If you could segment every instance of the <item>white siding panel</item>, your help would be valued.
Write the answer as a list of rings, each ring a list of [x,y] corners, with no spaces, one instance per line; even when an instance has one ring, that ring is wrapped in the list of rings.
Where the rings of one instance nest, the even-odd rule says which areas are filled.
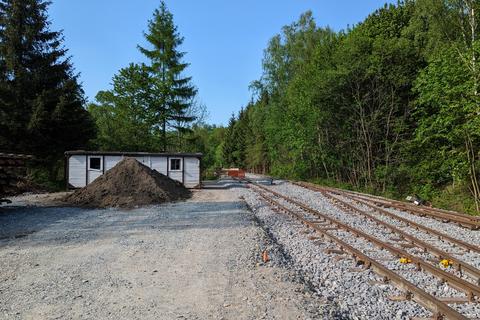
[[[135,157],[136,160],[145,165],[149,167],[151,167],[150,161],[150,157],[148,156],[143,156],[141,157]]]
[[[166,157],[158,157],[152,156],[151,159],[151,168],[165,175],[167,175],[167,165],[168,165]]]
[[[168,169],[168,159],[164,156],[139,156],[135,157],[138,161],[163,174],[167,175],[171,178],[184,184],[187,188],[192,188],[196,187],[201,183],[200,172],[200,159],[193,157],[178,157],[184,160],[181,166],[183,170],[181,171],[173,171]],[[88,163],[86,155],[72,155],[69,159],[68,167],[69,180],[69,184],[76,188],[84,187],[88,178],[89,183],[93,181],[103,174],[103,170],[87,170]],[[105,155],[102,165],[106,171],[110,170],[122,160],[124,156],[117,156]],[[169,158],[177,158],[173,156]]]
[[[169,173],[169,177],[174,180],[181,182],[184,182],[182,181],[183,175],[182,171],[170,171]]]
[[[185,170],[185,180],[184,185],[188,188],[192,188],[197,187],[200,183],[200,160],[197,158],[185,158],[184,168]]]
[[[111,169],[122,160],[123,157],[121,156],[105,156],[105,172]]]
[[[69,159],[69,166],[68,164],[69,170],[68,174],[69,176],[69,184],[76,188],[83,188],[86,184],[86,169],[87,163],[85,155],[72,155]]]
[[[93,170],[89,170],[88,173],[88,179],[89,183],[93,182],[95,180],[99,177],[103,175],[103,172],[101,171]]]

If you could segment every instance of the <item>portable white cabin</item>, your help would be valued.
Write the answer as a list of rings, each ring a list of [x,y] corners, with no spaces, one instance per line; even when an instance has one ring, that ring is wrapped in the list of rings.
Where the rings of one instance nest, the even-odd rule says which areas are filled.
[[[69,151],[65,153],[66,161],[66,180],[67,188],[71,189],[84,187],[112,168],[125,157],[131,157],[136,159],[145,165],[169,177],[182,183],[188,188],[195,188],[200,186],[201,182],[201,162],[202,154],[198,153],[155,153],[133,152],[110,152],[88,151]]]

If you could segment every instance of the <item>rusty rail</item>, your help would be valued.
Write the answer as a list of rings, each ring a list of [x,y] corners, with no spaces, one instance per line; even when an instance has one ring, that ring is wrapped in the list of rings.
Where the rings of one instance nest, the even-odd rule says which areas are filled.
[[[390,207],[402,210],[418,216],[427,216],[446,222],[454,222],[471,229],[476,230],[480,229],[480,217],[467,215],[467,214],[451,211],[435,208],[421,206],[417,206],[404,202],[396,200],[388,199],[376,196],[363,194],[356,192],[334,188],[326,187],[321,187],[323,188],[337,194],[348,194],[351,196],[367,201],[371,202],[378,206]],[[312,184],[301,182],[304,186],[308,185],[315,186]]]
[[[388,229],[397,234],[402,238],[407,240],[418,247],[437,256],[440,259],[447,259],[455,265],[458,271],[462,271],[466,273],[475,280],[477,284],[480,284],[480,270],[473,266],[459,259],[448,253],[429,244],[424,241],[419,239],[396,227],[373,216],[373,215],[355,207],[348,203],[340,199],[329,194],[330,192],[319,189],[318,192],[338,206],[338,203],[345,208],[351,211],[361,215],[367,218],[371,221]],[[397,215],[391,214],[395,217]]]
[[[331,217],[307,206],[306,205],[263,186],[257,184],[256,187],[268,192],[283,200],[293,204],[301,209],[326,221],[339,228],[354,234],[363,238],[380,248],[389,251],[394,255],[398,257],[402,257],[410,259],[412,263],[416,265],[418,269],[423,269],[439,279],[448,283],[454,288],[465,293],[470,300],[474,300],[475,296],[480,298],[480,286],[471,283],[426,262],[422,259],[412,255],[406,251],[395,247],[377,238],[344,223],[337,219]]]
[[[335,203],[336,202],[341,204],[344,208],[357,213],[367,218],[375,223],[384,227],[399,235],[400,237],[409,241],[413,244],[427,252],[432,253],[440,259],[447,259],[456,266],[458,271],[462,271],[470,275],[475,280],[477,285],[480,284],[480,270],[469,264],[455,257],[448,253],[429,244],[424,241],[417,238],[392,225],[377,218],[372,215],[349,204],[335,197],[331,196],[324,192],[322,193],[325,197]]]
[[[392,213],[377,206],[369,203],[365,201],[353,196],[350,193],[346,192],[341,194],[340,195],[348,198],[355,202],[366,206],[388,217],[402,222],[416,229],[422,230],[428,233],[450,242],[466,249],[469,251],[480,253],[480,247],[455,238],[434,229],[425,226],[415,222]],[[321,192],[330,192],[328,188],[322,187],[301,182],[291,182],[296,185],[313,191]]]
[[[260,196],[272,205],[287,213],[298,220],[303,224],[319,233],[323,237],[335,242],[342,250],[351,254],[355,260],[364,262],[369,267],[376,273],[396,285],[399,289],[404,290],[409,298],[423,306],[432,312],[435,319],[469,319],[450,307],[445,303],[428,293],[418,287],[401,276],[390,270],[375,260],[369,257],[359,250],[353,247],[346,242],[331,234],[326,230],[318,226],[316,222],[310,221],[274,200],[263,193],[255,190]],[[271,192],[272,191],[265,188],[266,191]]]

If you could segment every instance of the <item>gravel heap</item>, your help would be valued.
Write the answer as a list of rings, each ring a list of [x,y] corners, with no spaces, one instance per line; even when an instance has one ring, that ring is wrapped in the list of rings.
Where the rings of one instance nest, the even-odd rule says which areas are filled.
[[[65,198],[66,203],[77,206],[105,208],[110,207],[132,208],[143,205],[148,205],[174,201],[191,197],[190,191],[179,182],[172,179],[142,164],[133,158],[125,158],[110,170],[85,187],[76,191]]]

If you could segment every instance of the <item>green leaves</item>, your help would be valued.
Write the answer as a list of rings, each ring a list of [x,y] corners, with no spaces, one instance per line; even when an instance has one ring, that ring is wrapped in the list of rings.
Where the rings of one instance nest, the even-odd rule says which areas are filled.
[[[178,130],[186,127],[191,122],[195,120],[195,115],[188,115],[188,111],[192,106],[194,97],[196,96],[197,91],[191,83],[191,78],[183,75],[185,69],[189,65],[181,61],[185,54],[178,49],[183,42],[183,38],[179,34],[173,20],[173,16],[168,10],[164,2],[162,1],[159,9],[155,11],[153,19],[150,21],[148,33],[145,33],[145,37],[151,48],[149,49],[139,46],[139,50],[151,61],[147,68],[149,75],[151,90],[153,94],[148,104],[148,109],[153,120],[161,127],[163,150],[165,151],[168,145],[167,136],[168,129],[174,129]]]
[[[54,163],[63,157],[63,153],[69,149],[84,148],[90,138],[94,137],[95,129],[92,120],[83,107],[84,100],[82,89],[78,82],[66,50],[63,46],[63,33],[50,30],[47,12],[49,2],[40,0],[0,0],[0,149],[36,154],[47,162]]]
[[[152,151],[156,150],[155,144],[159,142],[154,135],[154,131],[156,120],[149,109],[149,102],[153,93],[151,90],[149,74],[145,66],[143,65],[130,64],[129,67],[120,70],[118,74],[113,77],[113,89],[109,91],[99,92],[96,98],[98,104],[89,104],[89,110],[94,118],[99,129],[95,143],[104,150]]]
[[[472,32],[459,25],[470,19],[467,1],[418,0],[401,2],[379,9],[351,30],[335,33],[327,28],[317,28],[310,11],[301,16],[298,21],[282,29],[282,33],[272,38],[265,52],[262,78],[253,83],[257,99],[230,121],[223,147],[224,157],[229,165],[242,166],[255,171],[260,165],[275,175],[305,179],[333,179],[339,182],[346,182],[358,188],[400,196],[410,192],[419,192],[426,197],[439,195],[442,189],[453,183],[472,186],[477,175],[480,128],[480,107],[478,96],[478,70],[476,58],[480,44],[464,42],[472,37]]]
[[[148,64],[131,64],[127,67],[122,69],[113,78],[113,89],[105,92],[99,92],[96,98],[97,103],[89,105],[89,110],[95,119],[99,132],[95,142],[102,150],[148,151],[165,151],[169,148],[181,148],[185,146],[184,140],[191,131],[189,126],[197,117],[196,113],[201,111],[195,104],[196,89],[191,83],[191,78],[182,75],[189,64],[181,62],[184,53],[178,50],[184,39],[179,34],[173,20],[173,16],[168,10],[164,2],[161,2],[159,9],[155,10],[153,18],[149,23],[148,32],[144,34],[150,48],[138,46],[139,50],[150,60]]]

